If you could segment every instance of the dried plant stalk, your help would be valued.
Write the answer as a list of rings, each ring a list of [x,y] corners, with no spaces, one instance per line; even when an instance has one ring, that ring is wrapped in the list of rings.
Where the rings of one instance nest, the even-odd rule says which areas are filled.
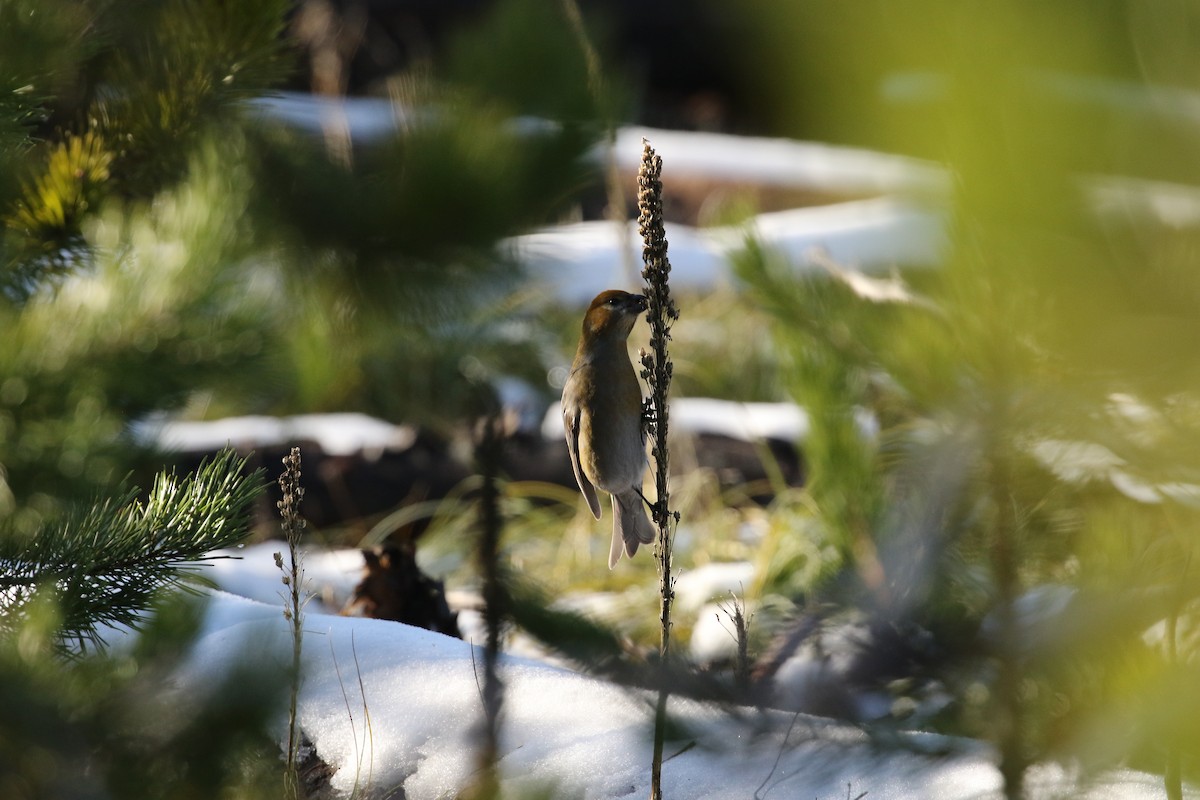
[[[671,608],[674,597],[674,580],[671,575],[672,559],[672,527],[678,525],[679,514],[670,510],[668,480],[669,458],[667,439],[669,420],[668,398],[673,369],[668,350],[671,326],[680,315],[670,295],[668,281],[670,270],[663,216],[661,173],[662,161],[647,141],[643,140],[643,154],[638,176],[639,229],[643,240],[643,278],[646,284],[647,314],[651,329],[650,352],[641,353],[642,375],[650,389],[644,415],[648,431],[653,438],[652,452],[656,468],[656,501],[652,506],[652,514],[659,531],[656,549],[660,580],[660,659],[665,666],[670,653]],[[660,690],[656,709],[651,794],[653,800],[662,799],[661,774],[668,691],[664,682]]]
[[[302,738],[298,722],[298,698],[301,679],[301,665],[303,630],[303,608],[305,601],[303,590],[304,573],[299,552],[301,533],[306,524],[299,511],[304,492],[301,482],[301,456],[299,447],[294,447],[283,460],[284,470],[279,479],[282,498],[277,505],[281,515],[283,532],[288,547],[289,561],[285,565],[282,553],[276,552],[274,556],[276,566],[283,571],[282,582],[285,586],[284,601],[284,616],[291,625],[293,649],[291,670],[292,674],[289,703],[288,734],[285,774],[285,797],[296,797],[300,796],[299,779],[299,753]]]

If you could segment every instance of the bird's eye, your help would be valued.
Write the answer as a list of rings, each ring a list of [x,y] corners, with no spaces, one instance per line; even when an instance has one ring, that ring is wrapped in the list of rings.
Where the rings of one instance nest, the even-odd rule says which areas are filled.
[[[611,298],[610,298],[606,301],[607,305],[614,306],[617,304],[617,298],[613,297]]]

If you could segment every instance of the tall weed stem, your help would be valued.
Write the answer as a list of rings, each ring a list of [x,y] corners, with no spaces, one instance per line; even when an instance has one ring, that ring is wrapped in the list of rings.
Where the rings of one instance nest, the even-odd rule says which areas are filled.
[[[284,470],[279,479],[282,497],[277,505],[281,515],[283,532],[288,548],[289,561],[286,565],[280,552],[274,554],[276,564],[283,572],[282,582],[285,586],[284,601],[284,616],[291,625],[292,642],[291,687],[290,686],[285,782],[285,796],[291,798],[300,797],[299,756],[301,737],[297,715],[301,673],[304,598],[302,589],[304,573],[299,550],[301,533],[306,524],[299,511],[304,492],[301,482],[301,456],[299,447],[294,447],[283,460]]]
[[[643,140],[643,154],[638,176],[639,230],[643,239],[643,278],[646,284],[647,314],[651,329],[651,352],[641,353],[642,377],[647,381],[651,394],[646,404],[644,416],[648,431],[653,438],[652,454],[655,460],[656,501],[652,506],[652,515],[659,532],[656,549],[660,580],[660,662],[665,666],[670,654],[671,609],[674,596],[674,580],[672,576],[672,528],[678,525],[679,513],[670,511],[668,482],[669,456],[667,441],[669,418],[668,398],[673,369],[668,350],[671,326],[680,315],[671,297],[668,282],[670,270],[663,216],[661,171],[662,160],[647,141]],[[661,776],[667,716],[668,690],[664,681],[660,687],[656,708],[651,783],[651,800],[659,800],[663,797]]]

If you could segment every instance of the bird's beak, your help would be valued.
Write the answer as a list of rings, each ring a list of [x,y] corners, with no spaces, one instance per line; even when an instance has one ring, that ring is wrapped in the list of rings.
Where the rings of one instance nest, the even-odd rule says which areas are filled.
[[[642,295],[631,295],[630,301],[637,312],[645,311],[647,307],[647,299]]]

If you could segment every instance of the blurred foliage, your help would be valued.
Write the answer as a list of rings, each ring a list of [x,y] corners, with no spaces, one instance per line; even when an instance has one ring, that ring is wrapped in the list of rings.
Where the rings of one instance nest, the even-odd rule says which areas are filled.
[[[127,423],[156,411],[221,414],[356,410],[399,421],[444,424],[475,412],[488,380],[502,371],[540,381],[541,345],[512,323],[517,308],[507,295],[518,268],[492,251],[497,239],[557,218],[575,190],[593,178],[582,157],[601,128],[588,122],[591,97],[583,70],[572,94],[582,99],[568,119],[531,126],[513,123],[516,115],[554,111],[520,92],[525,76],[492,70],[485,87],[412,76],[406,98],[422,105],[394,109],[409,120],[394,137],[334,147],[325,129],[286,128],[249,104],[285,76],[295,56],[283,34],[288,3],[253,4],[253,8],[196,0],[128,5],[60,0],[31,9],[19,2],[1,5],[25,40],[61,44],[54,53],[14,46],[0,56],[20,86],[2,151],[14,155],[3,175],[5,232],[0,245],[0,316],[9,344],[0,356],[0,459],[5,512],[50,516],[63,498],[86,498],[121,476],[131,464]],[[546,26],[512,25],[524,15],[502,3],[493,19],[465,37],[488,37],[489,25],[504,28],[496,45],[538,53],[547,74],[562,51]],[[468,75],[447,64],[446,76]]]
[[[129,443],[123,435],[132,419],[182,403],[198,387],[239,391],[243,370],[262,363],[268,331],[263,329],[262,287],[255,291],[231,265],[246,254],[245,196],[237,197],[238,171],[218,171],[222,155],[215,148],[199,154],[192,179],[151,207],[128,213],[112,209],[93,220],[89,253],[80,256],[73,274],[34,291],[24,303],[0,306],[7,345],[0,354],[0,455],[5,515],[52,517],[63,502],[98,494],[121,478],[129,469]]]
[[[388,139],[340,139],[315,105],[309,122],[285,128],[261,101],[291,73],[300,51],[285,35],[292,2],[0,0],[0,494],[0,576],[6,600],[0,642],[6,713],[0,724],[0,792],[7,797],[166,797],[274,796],[262,782],[276,749],[266,726],[282,676],[267,669],[231,678],[186,714],[176,712],[168,686],[200,613],[149,608],[179,587],[186,563],[241,538],[258,479],[227,457],[179,480],[163,475],[147,494],[122,489],[131,470],[157,458],[141,435],[161,415],[360,410],[397,421],[450,425],[477,412],[491,379],[502,372],[540,378],[539,351],[513,313],[521,304],[509,296],[518,268],[493,252],[496,240],[560,218],[577,189],[594,178],[583,157],[602,131],[581,59],[564,44],[565,25],[521,24],[529,5],[505,3],[451,52],[457,61],[405,77],[407,93],[392,99],[401,124]],[[506,62],[517,51],[555,84],[540,95],[526,91],[527,73],[468,66],[480,52],[471,42],[496,45]],[[133,645],[63,659],[62,643],[97,640],[102,622],[146,627]]]
[[[1195,3],[958,4],[933,0],[912,5],[783,3],[753,3],[748,26],[762,47],[751,57],[755,74],[774,76],[755,85],[781,130],[823,131],[831,140],[899,147],[943,160],[951,173],[951,241],[942,270],[919,277],[920,295],[895,279],[876,283],[845,273],[798,280],[789,266],[751,241],[738,267],[757,301],[776,317],[779,346],[792,355],[791,392],[812,413],[812,433],[805,445],[815,512],[846,560],[856,601],[890,618],[975,619],[995,669],[974,712],[961,703],[957,724],[997,741],[1008,797],[1020,796],[1024,765],[1048,755],[1078,755],[1091,768],[1130,758],[1147,769],[1198,775],[1200,740],[1194,725],[1195,652],[1174,634],[1148,649],[1141,633],[1154,625],[1168,628],[1198,591],[1192,568],[1200,490],[1197,342],[1200,338],[1200,275],[1194,264],[1200,228],[1153,211],[1156,191],[1173,190],[1195,204],[1194,137],[1178,137],[1183,121],[1166,100],[1182,87],[1195,88],[1194,55],[1171,25],[1195,18]],[[1068,613],[1056,614],[1036,587],[1050,581],[1074,587]],[[878,422],[878,434],[863,433],[859,419],[865,410]]]
[[[236,122],[242,101],[258,97],[289,75],[293,58],[282,35],[292,4],[286,0],[249,3],[218,3],[205,0],[136,0],[111,6],[100,21],[100,32],[109,42],[100,56],[90,114],[117,154],[114,175],[118,191],[133,196],[149,196],[178,179],[189,165],[189,155],[204,135]]]
[[[98,135],[90,130],[81,136],[70,135],[50,150],[45,174],[36,176],[23,197],[17,202],[12,222],[14,226],[25,231],[26,235],[50,247],[58,248],[70,244],[64,233],[78,235],[82,218],[99,197],[100,189],[109,177],[112,158]]]
[[[15,631],[0,638],[0,694],[5,712],[0,721],[0,793],[12,799],[109,797],[138,798],[276,797],[280,785],[276,749],[267,728],[278,708],[284,683],[259,665],[239,664],[223,676],[215,676],[206,696],[181,696],[174,681],[200,623],[203,607],[194,596],[180,595],[162,601],[136,643],[113,654],[87,654],[65,663],[56,648],[60,618],[54,602],[40,599]]]
[[[71,2],[38,2],[34,0],[6,0],[0,7],[0,97],[0,151],[6,159],[31,145],[35,128],[49,117],[49,105],[55,97],[72,94],[83,62],[95,53],[96,47],[86,36],[93,16],[86,4]],[[6,169],[4,177],[6,191],[11,176]]]
[[[450,82],[467,89],[470,94],[500,104],[509,112],[578,124],[613,119],[623,102],[613,77],[620,72],[616,64],[604,64],[605,86],[599,87],[590,82],[587,52],[581,47],[562,2],[546,4],[537,0],[510,0],[494,4],[483,20],[456,35],[440,73]],[[586,26],[589,39],[599,39],[602,50],[605,36],[602,20],[592,17]]]
[[[780,377],[788,370],[787,354],[779,351],[771,337],[768,317],[732,290],[724,289],[701,296],[681,295],[681,302],[687,304],[690,314],[681,317],[672,330],[674,349],[673,391],[677,396],[714,398],[752,402],[775,402],[787,396]]]
[[[86,211],[99,211],[99,199],[112,195],[147,199],[182,178],[204,136],[233,121],[243,100],[259,96],[288,73],[282,29],[289,3],[279,1],[247,5],[181,0],[162,3],[55,0],[44,4],[7,0],[0,11],[12,24],[3,25],[3,73],[13,84],[3,125],[17,124],[22,139],[0,138],[0,152],[21,151],[25,158],[7,162],[3,183],[22,187],[16,210],[8,213],[11,270],[78,240]]]

